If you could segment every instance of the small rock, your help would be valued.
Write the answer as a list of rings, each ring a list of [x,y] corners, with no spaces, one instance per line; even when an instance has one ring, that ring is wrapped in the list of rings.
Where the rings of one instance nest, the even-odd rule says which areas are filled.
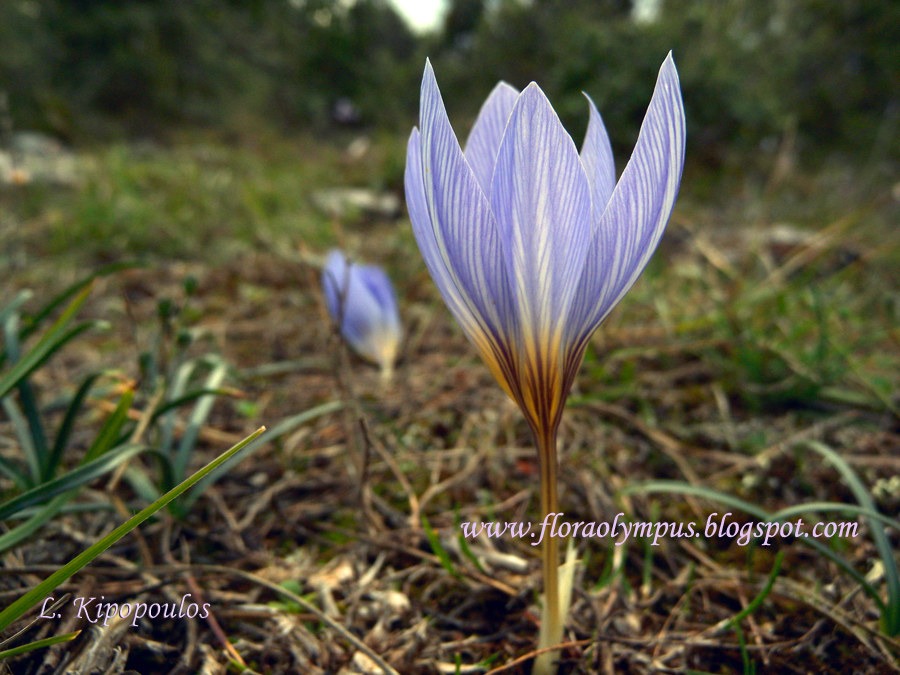
[[[388,219],[393,219],[399,217],[401,210],[400,200],[393,193],[379,192],[363,188],[333,188],[318,191],[312,194],[312,200],[316,207],[331,216],[338,218],[345,218],[350,215],[361,213],[366,215]]]

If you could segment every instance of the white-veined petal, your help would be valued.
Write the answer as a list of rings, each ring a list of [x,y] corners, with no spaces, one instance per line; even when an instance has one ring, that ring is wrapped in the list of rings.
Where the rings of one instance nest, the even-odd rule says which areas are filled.
[[[685,149],[685,119],[677,71],[670,52],[661,67],[655,89],[642,125],[634,151],[599,220],[574,307],[570,332],[572,342],[580,353],[587,339],[638,278],[650,259],[662,235],[676,199],[681,178]]]
[[[340,322],[340,332],[355,352],[386,369],[392,369],[402,336],[402,332],[396,298],[389,278],[382,268],[352,264],[341,251],[334,250],[329,253],[323,270],[322,281],[327,307],[333,319]]]
[[[532,83],[519,95],[500,145],[492,183],[491,204],[501,238],[501,249],[525,350],[529,352],[539,347],[545,356],[549,349],[558,347],[571,302],[576,292],[591,236],[591,203],[589,185],[575,146],[546,97],[537,85]]]
[[[455,317],[497,378],[509,390],[509,357],[511,328],[510,295],[502,263],[497,230],[488,202],[465,158],[449,122],[431,66],[427,62],[422,85],[419,133],[413,132],[408,149],[407,171],[409,175],[407,195],[414,232],[430,271]]]
[[[504,82],[500,82],[494,88],[481,108],[468,138],[465,149],[466,158],[485,194],[489,196],[493,170],[502,136],[511,112],[519,93],[516,89]]]
[[[610,141],[601,116],[592,100],[585,94],[588,103],[590,119],[580,155],[591,189],[591,194],[594,212],[594,222],[599,221],[599,217],[605,209],[616,183],[615,164]]]

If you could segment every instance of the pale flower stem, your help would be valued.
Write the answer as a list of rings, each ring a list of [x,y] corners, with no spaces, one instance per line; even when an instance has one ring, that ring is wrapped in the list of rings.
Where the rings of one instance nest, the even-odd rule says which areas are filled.
[[[559,544],[557,539],[548,532],[544,537],[542,545],[544,600],[538,647],[542,648],[561,642],[564,621],[559,610]],[[558,512],[556,431],[534,434],[540,461],[540,484],[542,517]],[[537,657],[532,671],[534,675],[554,675],[557,671],[555,662],[558,657],[559,651],[550,651]]]
[[[383,387],[385,387],[390,384],[393,378],[394,370],[392,364],[382,364],[380,368],[380,381]]]

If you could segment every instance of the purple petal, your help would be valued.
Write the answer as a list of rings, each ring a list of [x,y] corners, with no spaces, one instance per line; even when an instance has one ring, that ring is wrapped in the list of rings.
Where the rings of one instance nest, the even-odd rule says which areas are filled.
[[[685,126],[683,106],[677,72],[670,52],[661,67],[655,90],[644,119],[634,151],[600,218],[574,307],[570,334],[580,356],[588,338],[641,274],[657,246],[672,210],[680,183],[685,151]]]
[[[591,188],[592,202],[595,215],[593,219],[596,223],[605,209],[616,183],[615,167],[611,144],[602,119],[593,102],[589,96],[585,95],[589,105],[589,123],[581,153],[581,158]]]
[[[465,156],[485,194],[489,196],[493,170],[502,136],[511,112],[519,93],[516,89],[504,82],[500,82],[494,88],[483,105],[468,138],[465,150]]]
[[[322,275],[322,282],[327,308],[330,315],[336,322],[343,313],[342,306],[346,290],[349,286],[349,266],[344,254],[337,250],[331,250],[327,256]]]
[[[399,332],[400,326],[398,304],[392,283],[384,270],[380,267],[367,265],[358,265],[351,269],[356,272],[354,281],[358,280],[359,285],[371,299],[373,304],[379,308],[382,321],[386,326]]]
[[[420,134],[413,130],[408,147],[406,177],[406,194],[414,233],[429,270],[451,311],[467,335],[477,347],[494,374],[501,380],[508,358],[509,291],[502,265],[497,229],[486,198],[466,161],[447,117],[431,65],[427,63],[423,79],[420,112]]]
[[[523,346],[529,358],[557,356],[569,308],[577,288],[591,236],[591,201],[588,181],[574,144],[544,94],[533,82],[519,96],[502,139],[494,172],[491,194],[492,208],[502,240],[502,252],[519,326],[523,328]]]
[[[404,184],[406,200],[414,235],[427,267],[444,300],[451,312],[457,319],[461,325],[477,324],[475,317],[471,316],[470,302],[467,298],[464,290],[460,288],[443,258],[426,198],[421,150],[421,136],[418,129],[413,129],[408,144]]]
[[[342,252],[336,250],[329,253],[323,271],[322,283],[329,312],[334,319],[341,321],[340,332],[351,347],[362,356],[388,369],[393,366],[402,333],[396,299],[391,283],[385,272],[378,267],[354,265],[348,261]]]

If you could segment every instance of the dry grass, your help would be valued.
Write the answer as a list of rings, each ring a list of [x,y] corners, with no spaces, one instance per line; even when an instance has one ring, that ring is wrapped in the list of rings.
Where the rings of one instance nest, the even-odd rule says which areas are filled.
[[[399,282],[407,331],[404,355],[390,386],[383,386],[374,370],[343,353],[322,312],[316,271],[300,262],[296,239],[219,264],[159,263],[98,281],[88,313],[111,322],[111,328],[68,350],[42,370],[40,387],[63,392],[99,362],[139,379],[136,355],[150,343],[159,299],[177,297],[188,274],[199,279],[189,322],[197,349],[218,351],[236,368],[230,381],[241,396],[220,399],[203,435],[197,465],[255,428],[336,398],[349,405],[262,448],[212,487],[181,522],[165,515],[128,537],[57,592],[118,602],[178,602],[186,594],[211,606],[209,620],[149,620],[90,627],[65,610],[60,620],[36,620],[26,635],[33,640],[84,627],[79,639],[6,663],[12,673],[92,672],[189,673],[244,672],[341,673],[383,672],[368,650],[399,673],[527,673],[537,634],[540,561],[536,549],[523,540],[477,538],[460,547],[460,520],[538,521],[536,460],[525,423],[480,363],[438,299],[408,237],[395,234],[398,225],[345,225],[345,243],[372,260],[385,259]],[[837,450],[872,490],[881,513],[896,514],[900,503],[896,388],[897,335],[888,300],[865,289],[877,270],[887,269],[892,257],[835,225],[835,237],[781,245],[702,226],[709,213],[677,216],[656,264],[594,340],[561,429],[561,501],[566,521],[611,521],[620,511],[630,520],[703,522],[723,505],[681,495],[626,490],[644,481],[664,478],[732,493],[769,511],[810,501],[856,502],[837,471],[797,444],[816,439]],[[768,548],[702,537],[613,545],[610,540],[578,541],[579,566],[560,673],[742,672],[825,673],[900,671],[900,643],[879,631],[877,606],[850,576],[798,539],[777,540]],[[0,603],[11,600],[133,511],[137,499],[123,481],[110,493],[101,479],[79,501],[115,508],[68,515],[49,523],[37,538],[5,555],[0,573]],[[859,535],[830,545],[885,595],[868,526],[860,519]],[[831,301],[853,297],[850,317],[830,309],[818,328],[806,325],[821,307]],[[760,605],[736,626],[729,622],[764,591],[779,552],[781,568]],[[27,274],[34,280],[50,270],[36,261]],[[440,547],[426,536],[423,515],[436,532]],[[820,520],[853,520],[833,513]]]

